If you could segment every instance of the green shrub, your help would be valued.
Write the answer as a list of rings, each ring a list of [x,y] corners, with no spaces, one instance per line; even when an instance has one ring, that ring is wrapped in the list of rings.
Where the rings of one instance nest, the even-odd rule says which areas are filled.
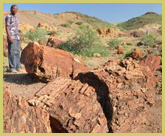
[[[162,37],[157,37],[156,39],[156,43],[162,43]]]
[[[150,34],[148,34],[144,35],[141,39],[141,40],[144,44],[146,46],[153,46],[155,43],[156,39],[154,35]]]
[[[69,23],[67,24],[73,24],[75,22],[71,19],[70,18],[67,22]]]
[[[58,35],[59,35],[64,31],[60,30],[57,30],[56,33]]]
[[[79,21],[74,24],[81,25],[84,23],[82,21]]]
[[[67,51],[72,52],[72,53],[84,56],[92,57],[94,53],[99,53],[103,56],[105,56],[109,54],[107,49],[106,47],[101,45],[101,41],[99,37],[97,36],[96,32],[93,31],[85,26],[84,25],[81,29],[77,30],[77,31],[74,37],[69,38],[68,41],[60,46],[58,47],[60,48]]]
[[[110,40],[109,39],[108,46],[111,48],[109,49],[114,49],[117,45],[122,43],[122,40],[118,38],[114,38]]]
[[[37,42],[42,41],[46,41],[47,40],[46,35],[49,33],[45,30],[47,29],[42,29],[37,27],[34,31],[31,32],[27,32],[24,37],[32,41],[36,41]]]
[[[63,27],[71,27],[70,24],[65,23],[60,25]]]

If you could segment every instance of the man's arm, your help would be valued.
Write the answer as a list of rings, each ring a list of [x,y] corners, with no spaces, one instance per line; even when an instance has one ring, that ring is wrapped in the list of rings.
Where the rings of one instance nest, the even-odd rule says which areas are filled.
[[[7,25],[4,27],[6,28],[6,32],[10,42],[13,43],[14,43],[14,42],[10,34],[9,30],[9,26]]]
[[[5,22],[5,26],[6,32],[10,42],[13,43],[14,43],[14,41],[11,36],[10,34],[9,27],[9,19],[6,15]]]

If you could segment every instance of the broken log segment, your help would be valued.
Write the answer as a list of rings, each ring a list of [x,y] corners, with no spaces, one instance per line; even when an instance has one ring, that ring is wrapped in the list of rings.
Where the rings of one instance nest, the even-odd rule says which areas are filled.
[[[36,93],[34,98],[29,100],[29,104],[35,106],[40,107],[47,110],[50,116],[51,127],[53,128],[54,132],[61,132],[78,133],[105,133],[109,131],[107,125],[107,121],[102,108],[100,104],[97,100],[97,95],[94,88],[90,86],[87,84],[82,84],[78,79],[77,81],[61,77],[59,77],[52,81],[51,81],[44,87]]]
[[[72,54],[63,50],[51,48],[51,47],[40,45],[39,44],[34,42],[30,42],[24,49],[22,52],[21,57],[21,63],[23,63],[27,72],[28,73],[34,75],[44,82],[48,82],[55,78],[60,76],[68,78],[72,78],[76,77],[79,72],[84,72],[89,70],[87,66],[81,61],[79,60]]]
[[[153,79],[152,73],[148,66],[145,66],[141,67],[136,61],[131,58],[128,58],[121,61],[122,60],[109,61],[103,65],[89,72],[79,73],[79,75],[74,79],[76,80],[80,80],[83,84],[87,83],[88,84],[97,90],[96,92],[102,94],[102,96],[99,100],[103,107],[106,107],[106,102],[110,102],[106,100],[110,100],[111,104],[112,104],[113,110],[109,111],[113,111],[112,116],[110,116],[111,114],[105,114],[109,120],[108,121],[111,125],[112,129],[114,133],[123,133],[136,132],[137,128],[142,124],[147,122],[148,110],[150,106],[154,104],[155,100],[155,96],[154,87],[152,83]],[[109,99],[104,100],[104,98],[107,94],[109,98]],[[146,74],[144,70],[146,68],[149,74]],[[103,88],[103,84],[109,88],[107,89]]]
[[[51,130],[49,116],[48,112],[38,107],[36,108],[29,106],[25,99],[22,97],[18,97],[11,95],[11,91],[7,88],[4,88],[3,91],[3,132],[6,133],[49,133],[53,132]]]

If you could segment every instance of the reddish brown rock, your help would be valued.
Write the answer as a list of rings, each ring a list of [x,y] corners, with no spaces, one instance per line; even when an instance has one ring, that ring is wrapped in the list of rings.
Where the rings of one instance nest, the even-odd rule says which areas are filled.
[[[145,45],[141,42],[138,42],[137,45],[138,46],[140,46]]]
[[[161,58],[160,56],[151,55],[147,55],[146,58],[143,59],[140,63],[140,64],[144,66],[148,66],[153,74],[160,66],[160,62]]]
[[[62,40],[56,39],[52,37],[50,37],[47,42],[47,46],[53,47],[56,48],[62,44],[64,42]]]
[[[130,35],[132,35],[134,37],[141,37],[145,35],[145,32],[141,30],[136,30],[138,31],[132,31]]]
[[[116,48],[117,50],[117,54],[124,54],[124,52],[121,46],[118,45]]]
[[[4,88],[3,93],[3,132],[6,133],[50,133],[51,131],[49,118],[49,114],[44,110],[40,108],[36,108],[30,107],[26,101],[21,97],[12,96],[10,90],[6,88]]]
[[[34,106],[40,107],[47,110],[49,112],[50,116],[50,120],[53,131],[54,132],[60,132],[67,133],[65,132],[74,133],[104,133],[108,132],[107,120],[106,119],[104,113],[100,104],[97,100],[101,96],[95,92],[96,90],[92,87],[87,84],[82,84],[79,80],[77,81],[61,77],[59,77],[54,80],[50,82],[43,88],[36,93],[34,98],[30,100],[29,101],[30,104]]]
[[[111,125],[112,129],[114,133],[127,133],[132,132],[142,124],[147,122],[146,118],[148,117],[148,111],[149,107],[155,103],[155,93],[153,90],[153,84],[149,84],[152,82],[152,78],[148,75],[146,75],[141,67],[136,61],[131,58],[127,58],[127,59],[120,61],[121,60],[113,61],[109,61],[103,65],[97,68],[90,72],[82,73],[81,73],[74,79],[79,80],[83,83],[88,83],[88,84],[96,89],[98,93],[103,94],[108,91],[109,92],[105,95],[100,95],[100,100],[102,104],[102,107],[105,107],[107,103],[111,103],[113,108],[112,114],[108,114],[109,117],[107,118]],[[150,74],[152,74],[149,68],[149,67],[146,66],[146,68]],[[105,99],[103,98],[107,95],[108,95],[109,99]],[[102,87],[105,86],[104,88]]]
[[[143,59],[140,63],[141,68],[146,77],[148,77],[149,80],[147,80],[147,83],[150,88],[150,90],[154,91],[153,92],[155,91],[153,87],[155,83],[156,85],[158,81],[156,77],[154,77],[154,74],[159,67],[160,67],[160,63],[161,57],[159,56],[151,55],[147,55],[147,57]]]
[[[143,52],[142,51],[138,49],[134,49],[132,52],[131,57],[134,59],[139,60],[137,59],[142,59],[143,57]]]
[[[69,78],[72,78],[76,76],[79,72],[88,71],[88,67],[82,62],[77,59],[70,53],[63,50],[51,48],[52,47],[43,46],[33,42],[32,42],[27,45],[22,52],[21,57],[21,61],[25,66],[27,73],[32,74],[36,76],[43,81],[47,82],[57,77],[61,76]]]

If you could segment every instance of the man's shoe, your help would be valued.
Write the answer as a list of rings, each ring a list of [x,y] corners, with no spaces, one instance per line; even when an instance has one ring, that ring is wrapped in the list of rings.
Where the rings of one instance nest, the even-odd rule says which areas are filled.
[[[16,73],[18,72],[14,69],[9,71],[12,73]]]

